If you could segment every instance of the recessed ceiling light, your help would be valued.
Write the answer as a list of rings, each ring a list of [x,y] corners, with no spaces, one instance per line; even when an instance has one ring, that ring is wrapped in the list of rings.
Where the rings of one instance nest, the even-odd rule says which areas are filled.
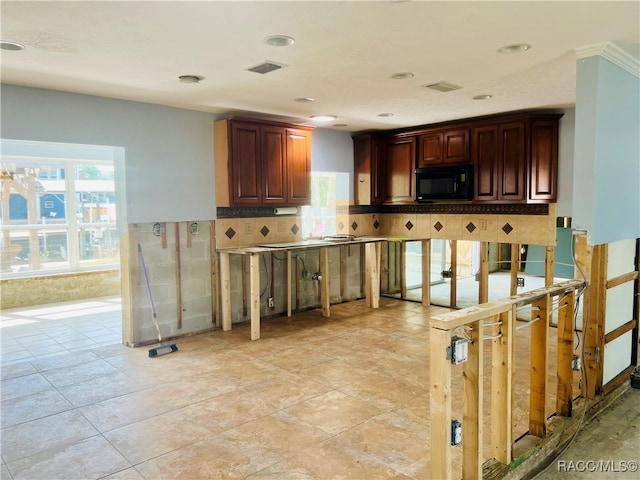
[[[531,45],[522,43],[523,44],[514,44],[501,47],[498,51],[501,53],[505,54],[509,54],[525,52],[531,48]]]
[[[392,113],[381,113],[376,116],[383,117],[391,117],[395,115]]]
[[[183,83],[199,83],[204,78],[196,75],[182,75],[178,77],[179,81]]]
[[[487,94],[480,94],[482,95],[477,95],[473,97],[471,97],[475,100],[485,100],[490,99],[494,96],[493,95]]]
[[[335,124],[332,126],[340,128],[341,127],[346,127],[349,125],[341,123],[339,124]]]
[[[24,50],[25,46],[19,43],[11,41],[0,41],[0,47],[2,50],[15,51]]]
[[[309,117],[314,121],[323,122],[329,122],[337,119],[337,116],[333,115],[313,115]]]
[[[314,99],[310,97],[297,97],[299,98],[295,98],[294,101],[300,103],[310,103],[314,101]]]
[[[264,41],[267,45],[279,47],[293,45],[295,42],[294,38],[284,35],[273,35],[265,38]]]
[[[400,73],[396,73],[392,74],[390,78],[393,79],[400,80],[409,79],[414,77],[414,74],[410,72],[398,72]]]

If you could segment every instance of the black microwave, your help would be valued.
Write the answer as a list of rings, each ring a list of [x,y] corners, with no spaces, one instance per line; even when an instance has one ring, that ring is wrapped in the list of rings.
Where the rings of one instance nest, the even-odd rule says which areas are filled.
[[[415,169],[416,181],[416,200],[420,202],[439,200],[471,200],[473,197],[473,167],[470,165],[453,165],[449,166],[438,166],[421,168]]]

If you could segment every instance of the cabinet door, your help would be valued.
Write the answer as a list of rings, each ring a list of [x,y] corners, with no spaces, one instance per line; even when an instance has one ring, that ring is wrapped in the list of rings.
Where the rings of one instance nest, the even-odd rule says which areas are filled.
[[[287,189],[286,140],[286,129],[274,126],[264,126],[261,128],[262,162],[262,178],[263,200],[263,204],[277,204],[282,205],[286,203],[287,199]]]
[[[372,146],[371,159],[371,204],[380,204],[384,203],[385,199],[386,173],[386,141],[379,139],[374,139]]]
[[[472,158],[474,166],[474,181],[475,185],[474,200],[486,201],[497,200],[497,174],[498,170],[497,166],[498,152],[498,130],[497,126],[488,126],[473,129],[472,142]]]
[[[233,164],[230,168],[232,172],[230,183],[231,199],[234,205],[259,205],[262,200],[261,174],[260,131],[260,126],[246,122],[231,122],[231,157]]]
[[[287,203],[291,205],[303,205],[310,203],[310,179],[311,161],[310,157],[311,153],[311,134],[308,130],[291,129],[287,128],[286,133],[287,171],[288,192]]]
[[[517,202],[526,200],[525,187],[525,169],[526,165],[525,136],[525,122],[513,122],[515,123],[504,124],[499,127],[500,138],[498,172],[497,178],[499,183],[498,196],[498,200],[511,201]]]
[[[469,129],[462,129],[460,130],[448,131],[443,133],[443,148],[442,161],[446,164],[465,164],[469,163]]]
[[[415,137],[396,139],[391,140],[386,143],[386,181],[385,202],[398,203],[405,203],[414,202],[415,198]]]
[[[557,197],[558,140],[558,120],[533,120],[531,126],[531,159],[529,183],[529,199],[533,201],[551,202],[555,202]]]
[[[429,134],[420,135],[418,139],[418,167],[425,167],[433,165],[438,165],[443,163],[443,133],[431,133]]]

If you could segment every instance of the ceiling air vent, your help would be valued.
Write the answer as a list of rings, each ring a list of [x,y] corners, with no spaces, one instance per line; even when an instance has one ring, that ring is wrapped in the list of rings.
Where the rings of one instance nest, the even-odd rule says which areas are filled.
[[[257,73],[264,74],[277,70],[281,68],[286,67],[286,65],[270,61],[266,61],[262,63],[248,69],[249,71]]]
[[[426,88],[430,88],[441,92],[448,92],[454,90],[460,89],[463,87],[443,81],[442,81],[437,83],[426,85],[425,86]]]

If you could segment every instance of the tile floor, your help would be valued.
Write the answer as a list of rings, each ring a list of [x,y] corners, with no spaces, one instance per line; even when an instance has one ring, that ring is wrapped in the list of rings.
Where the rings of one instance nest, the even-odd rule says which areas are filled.
[[[369,310],[361,301],[332,306],[332,318],[324,319],[317,310],[263,321],[261,341],[249,341],[249,324],[235,326],[232,332],[218,331],[178,340],[179,351],[157,358],[148,358],[147,348],[130,349],[119,345],[119,299],[108,298],[73,304],[65,304],[4,311],[0,327],[2,338],[1,458],[0,475],[2,479],[52,480],[202,478],[293,479],[358,479],[388,478],[429,479],[430,461],[428,374],[428,317],[447,310],[383,297],[380,310]],[[529,385],[517,381],[516,434],[524,428]],[[517,332],[524,348],[529,328]],[[454,414],[460,414],[460,399],[454,399]],[[453,391],[462,385],[459,374],[454,378]],[[459,449],[455,449],[454,459],[459,472]]]

